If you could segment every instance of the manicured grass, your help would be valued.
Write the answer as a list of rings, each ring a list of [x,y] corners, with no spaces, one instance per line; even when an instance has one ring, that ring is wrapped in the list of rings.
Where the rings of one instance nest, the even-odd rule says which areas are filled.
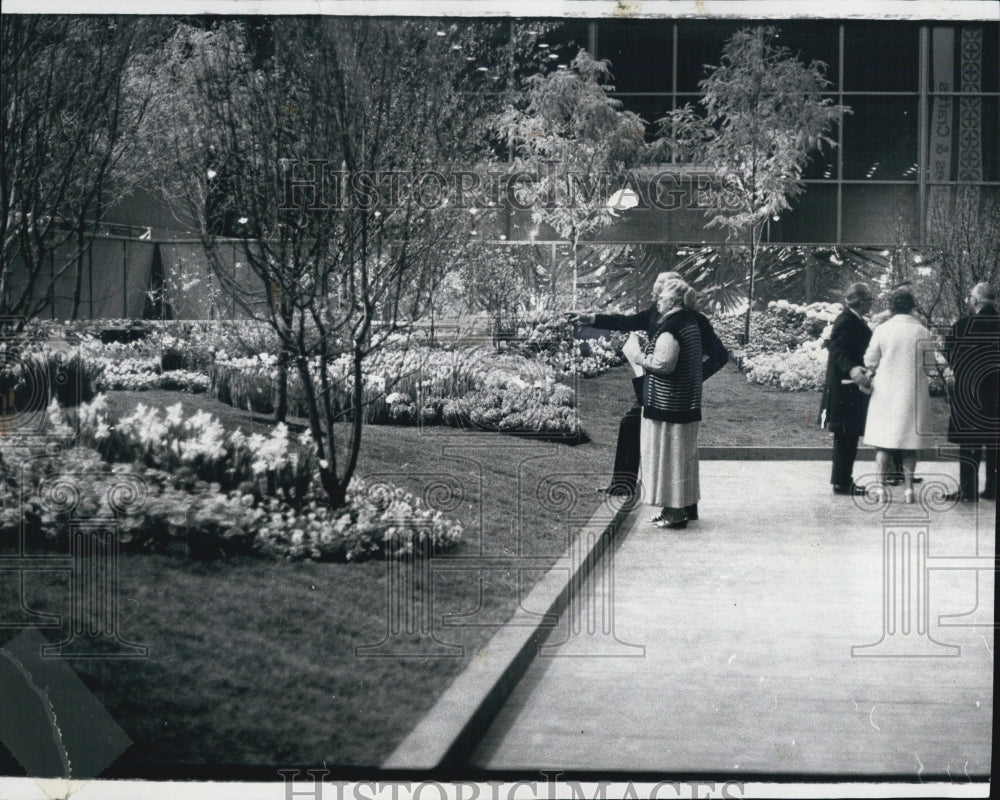
[[[819,392],[786,392],[775,388],[749,384],[734,364],[729,364],[703,385],[703,421],[699,431],[699,442],[704,445],[723,446],[758,446],[779,447],[830,446],[830,435],[818,426]]]
[[[819,427],[817,419],[820,405],[819,391],[787,392],[775,388],[749,384],[733,363],[729,365],[706,382],[703,388],[703,422],[699,431],[699,444],[721,446],[789,447],[832,447],[830,434]],[[943,442],[946,434],[949,409],[946,399],[931,397],[929,430]]]
[[[204,563],[161,555],[123,554],[120,561],[121,635],[151,647],[148,661],[70,661],[70,665],[135,743],[108,771],[109,776],[233,778],[281,779],[276,770],[287,766],[375,766],[385,758],[563,550],[581,522],[595,513],[601,499],[594,489],[609,479],[619,419],[632,402],[626,367],[577,382],[579,411],[589,442],[573,445],[443,428],[366,427],[359,473],[371,479],[383,477],[427,497],[465,525],[466,541],[447,557],[436,558],[431,585],[418,592],[417,612],[430,611],[437,639],[458,647],[446,658],[429,658],[425,638],[413,635],[416,658],[359,658],[355,647],[381,642],[388,628],[386,563],[325,564],[244,558]],[[830,438],[815,425],[818,393],[791,394],[749,385],[730,365],[706,384],[701,442],[709,445],[824,446]],[[160,407],[181,401],[187,412],[201,407],[218,416],[228,428],[265,431],[269,422],[201,395],[154,391],[111,393],[112,410],[127,413],[139,402]],[[54,574],[28,573],[27,602],[34,610],[67,613],[67,579]],[[0,621],[14,618],[14,572],[1,572]],[[0,745],[0,775],[24,773]],[[443,626],[445,615],[464,615],[465,627]],[[66,638],[66,628],[44,632],[51,641]],[[17,635],[17,629],[0,629],[0,644]],[[937,421],[947,408],[936,402]]]

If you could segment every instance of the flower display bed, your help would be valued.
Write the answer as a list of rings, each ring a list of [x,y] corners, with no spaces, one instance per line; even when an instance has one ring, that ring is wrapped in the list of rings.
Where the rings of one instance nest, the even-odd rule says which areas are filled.
[[[827,352],[823,344],[828,337],[833,321],[843,308],[839,304],[817,303],[799,305],[780,300],[770,302],[765,310],[752,315],[749,341],[744,345],[738,345],[737,337],[743,330],[744,316],[717,317],[713,319],[713,324],[722,339],[737,358],[741,369],[750,383],[773,386],[786,391],[806,391],[821,388],[825,375]]]
[[[352,560],[447,549],[461,539],[462,526],[392,484],[369,487],[359,478],[351,482],[345,506],[333,510],[319,488],[313,450],[307,434],[293,444],[283,423],[274,427],[267,436],[226,430],[217,418],[200,409],[186,418],[179,402],[161,411],[139,403],[129,415],[109,419],[104,396],[69,410],[52,401],[42,444],[27,444],[12,434],[0,443],[0,476],[6,488],[0,506],[0,536],[13,537],[20,529],[28,542],[65,548],[74,518],[111,515],[114,487],[125,487],[134,494],[132,510],[118,515],[119,542],[127,548],[178,553],[204,558],[250,554],[326,560]],[[55,502],[56,490],[74,495],[74,503]]]
[[[817,303],[799,305],[780,300],[770,302],[766,310],[752,315],[750,341],[744,346],[737,345],[737,334],[743,331],[743,317],[720,317],[712,320],[721,337],[737,356],[741,368],[749,382],[795,392],[822,389],[829,355],[825,345],[831,333],[833,321],[843,308],[839,303]],[[928,390],[932,396],[944,396],[944,380],[947,365],[940,347],[937,356],[938,368],[929,378]],[[874,328],[889,315],[883,313],[870,318],[869,324]]]
[[[546,364],[512,353],[499,352],[483,347],[446,349],[417,345],[404,350],[389,349],[375,352],[365,361],[363,406],[366,423],[373,424],[468,427],[507,432],[546,433],[556,436],[573,437],[581,433],[571,388],[556,381],[553,369]],[[212,392],[224,403],[266,414],[273,411],[274,384],[277,377],[277,358],[271,354],[234,359],[220,356],[210,368]],[[335,412],[341,422],[353,419],[349,357],[344,356],[328,367],[335,400]],[[289,411],[296,416],[305,416],[306,412],[299,376],[294,372],[289,375]]]
[[[244,554],[195,561],[174,550],[119,553],[122,637],[150,646],[150,658],[136,661],[79,661],[72,666],[135,744],[104,775],[111,777],[274,777],[276,768],[291,764],[328,764],[334,774],[346,765],[376,765],[412,727],[437,694],[516,607],[520,590],[527,590],[563,550],[574,530],[565,517],[590,516],[601,501],[593,489],[611,452],[618,419],[629,403],[627,380],[618,369],[587,382],[578,410],[604,444],[577,447],[438,427],[367,426],[358,473],[366,487],[396,485],[463,526],[464,536],[451,551],[456,555],[525,553],[532,567],[489,572],[453,570],[434,573],[433,626],[440,639],[461,649],[447,658],[365,658],[354,648],[377,644],[387,635],[386,596],[390,562],[380,559],[357,562],[273,559]],[[239,428],[270,441],[275,428],[249,412],[220,403],[209,395],[152,390],[108,394],[108,416],[129,417],[140,403],[159,410],[181,403],[180,420],[189,421],[201,412],[219,420],[226,435]],[[67,577],[33,572],[26,580],[25,601],[31,609],[66,615]],[[19,609],[13,581],[0,585],[0,612],[10,619]],[[443,614],[467,614],[476,609],[475,626],[440,628]],[[555,479],[571,501],[555,502],[545,490]],[[20,775],[19,764],[0,751],[0,770]],[[0,631],[0,644],[17,635],[17,630]],[[441,492],[444,479],[458,482],[453,491]],[[64,637],[65,630],[46,631],[53,642]],[[12,554],[9,542],[0,552]]]
[[[523,329],[521,337],[493,346],[433,346],[414,336],[392,335],[364,361],[364,414],[367,423],[426,426],[439,425],[568,439],[579,438],[581,430],[572,391],[559,379],[594,376],[623,362],[620,336],[583,342],[574,340],[574,328],[559,317],[542,316]],[[196,393],[210,390],[222,402],[267,415],[273,411],[278,365],[275,334],[265,325],[249,321],[213,322],[153,322],[125,325],[107,323],[33,323],[28,330],[33,343],[20,354],[20,361],[29,355],[54,375],[72,361],[75,371],[71,384],[79,387],[79,399],[89,400],[96,391],[174,389]],[[329,364],[329,377],[334,388],[336,412],[344,422],[352,417],[351,361],[347,354]],[[289,369],[289,414],[306,417],[305,401],[296,369]],[[6,383],[22,385],[40,382],[12,374]],[[53,393],[44,388],[36,392],[47,400]],[[107,337],[109,329],[129,334]]]

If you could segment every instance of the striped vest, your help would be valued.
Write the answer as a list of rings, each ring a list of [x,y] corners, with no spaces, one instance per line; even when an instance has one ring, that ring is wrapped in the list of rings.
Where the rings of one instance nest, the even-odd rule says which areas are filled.
[[[669,316],[657,330],[657,337],[663,333],[669,333],[678,341],[680,352],[675,369],[669,375],[661,376],[647,372],[644,377],[643,398],[643,413],[646,418],[666,422],[683,424],[701,420],[702,368],[702,346],[699,326],[692,312],[684,310]],[[645,352],[649,355],[654,351],[656,338],[652,336]]]

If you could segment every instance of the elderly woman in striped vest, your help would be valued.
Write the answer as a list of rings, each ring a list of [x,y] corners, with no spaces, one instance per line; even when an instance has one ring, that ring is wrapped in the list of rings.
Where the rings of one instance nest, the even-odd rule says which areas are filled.
[[[699,499],[698,430],[701,418],[702,344],[698,322],[693,312],[697,297],[695,291],[680,277],[672,277],[664,282],[657,298],[658,320],[655,333],[644,350],[635,345],[626,349],[626,355],[635,366],[643,368],[643,418],[641,424],[640,480],[643,501],[662,508],[652,520],[660,528],[684,528],[690,518],[698,518],[689,510],[695,508]]]

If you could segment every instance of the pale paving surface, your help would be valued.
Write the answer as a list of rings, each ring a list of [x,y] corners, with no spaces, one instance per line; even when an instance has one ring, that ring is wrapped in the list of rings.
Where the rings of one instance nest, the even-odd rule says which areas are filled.
[[[882,572],[883,518],[915,507],[892,504],[886,512],[861,511],[851,498],[831,495],[827,462],[702,462],[702,519],[679,531],[657,530],[648,522],[650,507],[638,507],[611,562],[612,590],[601,580],[599,597],[613,599],[615,636],[602,635],[600,608],[584,601],[575,607],[593,612],[591,627],[553,650],[557,657],[538,657],[485,737],[471,762],[482,768],[875,775],[987,775],[990,770],[992,708],[993,572],[978,572],[970,570],[931,570],[929,580],[930,637],[961,648],[958,658],[853,658],[851,647],[879,641],[883,629]],[[930,557],[993,555],[997,504],[982,501],[928,514]],[[957,465],[923,462],[917,466],[929,485],[935,472],[957,480]],[[967,614],[962,620],[979,626],[942,627],[940,614]],[[567,640],[566,614],[549,641]],[[610,652],[641,657],[592,657]],[[907,642],[926,643],[928,637],[912,636]]]

